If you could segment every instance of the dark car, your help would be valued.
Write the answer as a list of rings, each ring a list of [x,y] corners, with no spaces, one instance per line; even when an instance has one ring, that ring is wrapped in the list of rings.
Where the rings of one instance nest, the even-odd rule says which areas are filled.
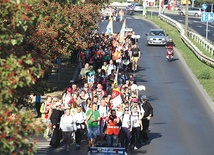
[[[126,11],[127,15],[131,15],[134,14],[134,5],[129,5],[126,7]]]

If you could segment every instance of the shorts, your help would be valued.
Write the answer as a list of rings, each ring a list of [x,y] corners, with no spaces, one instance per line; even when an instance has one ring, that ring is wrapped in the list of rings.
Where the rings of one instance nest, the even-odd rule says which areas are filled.
[[[98,132],[98,128],[96,127],[88,127],[88,138],[91,139],[96,139],[97,137]]]
[[[51,123],[50,119],[42,119],[42,122],[47,125]]]

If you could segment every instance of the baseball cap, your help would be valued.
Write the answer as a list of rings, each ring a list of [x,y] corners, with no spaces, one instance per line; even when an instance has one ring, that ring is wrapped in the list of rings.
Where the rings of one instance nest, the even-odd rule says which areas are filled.
[[[147,100],[148,99],[146,95],[142,95],[141,98],[142,99]]]
[[[69,92],[72,92],[72,88],[68,87],[70,88],[67,88],[68,93]]]
[[[133,97],[132,102],[137,103],[138,103],[138,98],[134,98]]]

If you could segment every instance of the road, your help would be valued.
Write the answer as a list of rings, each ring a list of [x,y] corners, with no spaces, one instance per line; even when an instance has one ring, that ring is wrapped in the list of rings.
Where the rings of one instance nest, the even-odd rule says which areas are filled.
[[[178,51],[175,52],[175,59],[171,62],[166,61],[165,54],[165,48],[156,46],[146,46],[145,35],[154,25],[150,22],[139,20],[129,16],[127,19],[127,26],[134,29],[136,33],[142,37],[139,40],[139,45],[142,52],[141,58],[139,62],[139,70],[135,74],[139,85],[145,85],[148,89],[143,93],[148,96],[151,103],[154,109],[154,116],[151,121],[150,130],[150,144],[133,151],[129,151],[128,154],[133,155],[143,155],[141,154],[150,155],[213,155],[214,149],[213,145],[214,143],[214,115],[207,103],[203,95],[191,77],[188,71],[183,63],[183,59],[179,55]],[[55,149],[49,148],[45,146],[39,150],[45,150],[46,154],[51,155],[59,155],[63,154],[76,155],[86,155],[86,142],[84,141],[80,150],[76,150],[73,148],[69,154],[65,152],[62,147]],[[122,22],[114,22],[114,31],[119,32],[122,25]],[[105,32],[107,22],[102,22],[100,25],[100,32]],[[45,154],[39,153],[36,155],[43,155]],[[39,145],[41,143],[39,138]]]
[[[192,29],[205,38],[206,38],[206,24],[208,23],[204,22],[201,22],[201,17],[197,17],[189,16],[188,21],[188,27]],[[185,25],[185,16],[180,16],[178,12],[167,12],[167,10],[164,14],[169,17],[182,24]],[[207,39],[212,42],[214,43],[214,22],[209,22],[208,25],[208,32]],[[154,15],[158,15],[158,12],[157,11],[153,12],[152,10],[152,14]],[[148,14],[151,15],[151,11],[148,11]]]

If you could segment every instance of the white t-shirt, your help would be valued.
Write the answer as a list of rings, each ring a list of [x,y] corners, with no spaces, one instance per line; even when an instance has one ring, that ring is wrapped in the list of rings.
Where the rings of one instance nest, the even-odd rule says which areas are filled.
[[[61,118],[60,123],[60,128],[61,128],[63,132],[72,132],[77,130],[76,123],[76,122],[75,118],[71,115],[68,116],[64,114]]]
[[[76,112],[74,116],[75,118],[77,123],[83,123],[85,121],[86,117],[84,113],[82,112]]]
[[[124,114],[122,120],[122,127],[130,128],[130,115],[128,114]]]
[[[116,70],[116,66],[112,64],[108,64],[106,68],[107,70],[107,76],[111,74],[111,72],[113,69]]]
[[[131,117],[132,127],[140,127],[140,122],[141,116],[139,112],[135,112],[137,113],[132,112],[131,116],[129,117]]]
[[[108,108],[105,106],[103,106],[99,105],[99,109],[98,110],[100,114],[100,117],[107,117],[108,115]]]
[[[86,120],[86,117],[84,113],[82,112],[76,112],[74,116],[76,118],[77,128],[78,129],[85,129],[85,125],[80,124],[85,122],[84,121]]]

